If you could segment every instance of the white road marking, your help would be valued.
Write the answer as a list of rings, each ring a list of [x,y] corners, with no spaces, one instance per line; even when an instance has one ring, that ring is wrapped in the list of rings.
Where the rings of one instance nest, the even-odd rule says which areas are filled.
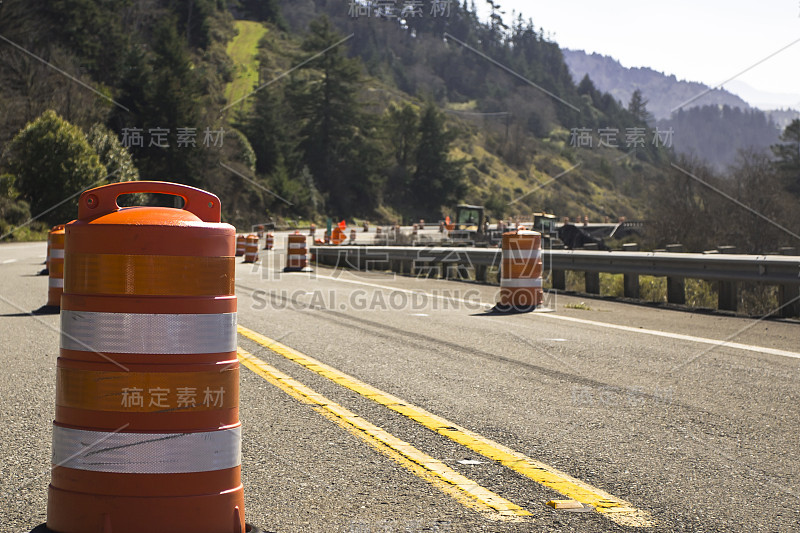
[[[13,263],[17,261],[17,259],[8,259],[3,261],[2,264],[6,264]]]
[[[778,356],[800,359],[800,353],[789,351],[739,343],[716,339],[712,339],[670,332],[613,324],[571,317],[555,314],[531,314],[531,316],[539,316],[554,319],[635,333],[668,338],[704,344],[713,345]],[[495,304],[489,304],[473,300],[466,300],[428,293],[422,290],[411,290],[353,280],[348,280],[335,277],[316,275],[317,278],[373,287],[393,291],[397,291],[412,294],[422,294],[432,298],[451,301],[459,302],[471,305],[479,305],[490,309]]]

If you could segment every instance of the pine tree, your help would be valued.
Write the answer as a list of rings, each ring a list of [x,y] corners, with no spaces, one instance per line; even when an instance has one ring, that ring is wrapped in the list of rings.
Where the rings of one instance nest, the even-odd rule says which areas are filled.
[[[449,154],[452,143],[456,135],[454,131],[446,129],[444,116],[433,103],[428,103],[422,113],[419,128],[420,136],[416,156],[416,170],[412,180],[410,193],[422,217],[437,214],[442,206],[450,207],[461,199],[466,190],[463,172],[464,163],[460,161],[452,161]]]
[[[800,119],[795,119],[786,127],[780,138],[783,143],[772,146],[772,151],[778,159],[777,166],[785,176],[788,189],[796,194],[800,194]]]
[[[632,95],[628,106],[628,110],[633,116],[636,121],[641,124],[645,124],[652,120],[652,115],[647,110],[646,106],[648,102],[643,96],[640,90],[636,89]]]
[[[301,48],[311,57],[326,52],[305,64],[300,75],[293,79],[287,91],[287,98],[296,115],[302,122],[299,147],[302,154],[302,164],[308,167],[322,194],[327,197],[329,211],[342,213],[369,212],[375,205],[376,197],[369,198],[369,191],[374,192],[375,176],[372,140],[361,131],[369,126],[367,118],[361,111],[356,97],[361,77],[360,61],[347,58],[342,46],[335,45],[343,39],[333,29],[326,16],[312,22],[309,27],[310,31]],[[353,142],[365,149],[365,156],[353,150]],[[368,202],[361,201],[366,196]]]

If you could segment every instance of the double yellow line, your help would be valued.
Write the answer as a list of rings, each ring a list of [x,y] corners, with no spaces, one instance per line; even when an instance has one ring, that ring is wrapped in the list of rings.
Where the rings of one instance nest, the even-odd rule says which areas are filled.
[[[628,502],[469,430],[374,387],[276,341],[240,325],[238,329],[239,334],[300,365],[330,380],[413,420],[418,423],[571,499],[591,506],[611,520],[622,525],[648,528],[654,524],[648,512],[635,508]],[[457,488],[479,505],[509,517],[519,517],[532,514],[526,510],[482,487],[436,460],[324,397],[241,349],[238,356],[244,365],[298,399],[314,404],[320,409],[393,450],[435,476]]]

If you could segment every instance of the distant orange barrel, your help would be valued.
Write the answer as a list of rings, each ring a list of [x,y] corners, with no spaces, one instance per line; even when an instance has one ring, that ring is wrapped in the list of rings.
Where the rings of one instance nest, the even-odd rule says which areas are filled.
[[[355,229],[351,229],[350,236],[350,244],[355,243],[357,235],[357,231]]]
[[[288,235],[287,246],[287,260],[284,272],[289,272],[310,271],[308,264],[308,260],[307,237],[297,232],[293,234]]]
[[[246,241],[247,237],[243,234],[241,234],[236,236],[236,246],[235,253],[236,257],[245,255]]]
[[[272,250],[274,247],[274,235],[271,233],[267,233],[265,238],[265,242],[264,249],[267,250]]]
[[[263,237],[264,231],[264,225],[259,225],[257,228],[257,235],[259,239],[262,237]]]
[[[334,227],[332,232],[331,243],[335,245],[339,245],[347,239],[345,231],[338,227]]]
[[[47,305],[56,307],[60,306],[64,283],[64,267],[65,229],[65,225],[57,225],[52,228],[48,235],[47,267],[49,276]]]
[[[246,531],[241,473],[241,426],[239,420],[239,365],[237,359],[236,318],[237,304],[234,289],[235,228],[221,223],[219,198],[198,189],[168,182],[121,182],[87,191],[79,199],[79,218],[66,226],[65,285],[62,299],[60,356],[57,361],[55,421],[53,427],[52,477],[48,492],[47,530],[62,533],[173,533],[179,531],[210,533],[241,533]],[[118,196],[133,193],[161,193],[183,197],[184,209],[156,207],[117,207]]]
[[[246,237],[245,251],[244,258],[244,263],[254,263],[258,260],[258,256],[259,238],[256,234],[251,234]]]
[[[540,232],[519,230],[504,233],[502,237],[502,248],[501,287],[499,299],[496,309],[500,311],[529,311],[534,309],[543,302],[543,285],[542,242]]]

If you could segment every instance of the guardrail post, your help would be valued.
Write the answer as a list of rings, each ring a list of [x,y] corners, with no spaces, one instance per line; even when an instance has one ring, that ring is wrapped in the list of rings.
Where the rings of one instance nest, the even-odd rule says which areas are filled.
[[[551,285],[553,289],[562,291],[566,290],[566,272],[563,270],[557,270],[553,269],[551,272]]]
[[[600,294],[600,283],[599,272],[585,272],[585,292],[589,294]]]
[[[487,266],[483,265],[475,265],[475,278],[476,282],[484,283],[488,283],[488,270]]]
[[[638,274],[623,274],[623,282],[624,296],[628,298],[639,299],[640,297],[640,287]],[[639,246],[638,243],[625,243],[623,246],[623,251],[629,251],[634,252],[639,250]]]
[[[682,305],[686,303],[685,292],[685,279],[682,277],[667,277],[667,301],[670,303]],[[680,244],[672,244],[666,246],[665,252],[679,253],[683,251],[683,246]]]
[[[800,283],[792,285],[787,284],[779,286],[779,304],[781,307],[780,316],[785,318],[800,317],[800,300],[791,301],[800,296]],[[797,255],[797,249],[794,247],[781,247],[779,251],[781,255],[787,255],[792,256]],[[798,277],[800,282],[800,265],[799,268]]]
[[[800,317],[800,289],[800,285],[779,285],[779,305],[781,306],[780,315],[785,318]]]
[[[738,286],[736,282],[730,281],[719,281],[718,286],[718,310],[737,311],[738,307]],[[736,246],[719,246],[718,249],[721,254],[736,254]]]

